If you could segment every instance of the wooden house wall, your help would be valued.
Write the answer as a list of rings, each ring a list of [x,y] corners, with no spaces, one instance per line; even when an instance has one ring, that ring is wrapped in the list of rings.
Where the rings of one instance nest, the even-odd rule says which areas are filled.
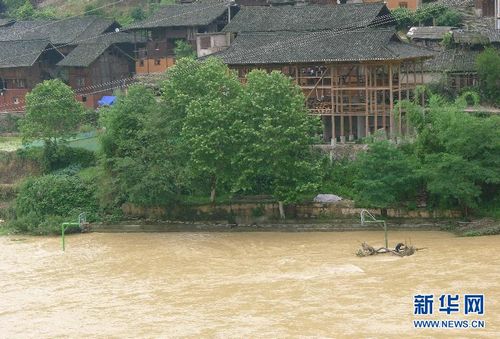
[[[13,112],[24,111],[25,101],[25,95],[40,82],[41,72],[41,68],[39,63],[35,63],[32,67],[24,67],[0,69],[0,77],[6,84],[6,89],[1,90],[2,85],[0,83],[0,112]]]
[[[137,74],[158,73],[163,72],[170,67],[175,64],[175,40],[181,39],[191,44],[193,51],[197,51],[196,37],[197,33],[213,33],[218,31],[217,23],[215,22],[207,26],[194,27],[159,28],[152,29],[147,31],[148,41],[145,47],[138,49],[137,59],[135,68]]]
[[[129,59],[110,48],[88,67],[68,67],[68,83],[77,93],[77,99],[85,104],[86,107],[92,108],[96,108],[99,99],[106,95],[112,95],[115,88],[120,86],[120,79],[125,81],[131,76],[130,67],[130,63]]]
[[[475,7],[477,12],[479,16],[490,17],[494,17],[495,15],[495,1],[497,0],[475,0]]]
[[[422,4],[422,0],[386,0],[386,4],[389,9],[394,9],[402,7],[414,10],[418,9]],[[379,1],[367,1],[365,0],[365,2],[381,2]]]
[[[306,104],[311,114],[319,117],[323,123],[323,140],[327,142],[341,142],[358,139],[373,133],[380,131],[392,136],[404,133],[409,128],[404,123],[404,112],[399,108],[399,115],[396,119],[392,113],[395,107],[395,102],[412,97],[416,85],[423,83],[422,62],[417,60],[399,61],[395,60],[390,62],[338,63],[276,65],[230,66],[238,72],[241,81],[245,82],[245,75],[254,68],[270,71],[276,70],[288,75],[300,86],[306,99]]]

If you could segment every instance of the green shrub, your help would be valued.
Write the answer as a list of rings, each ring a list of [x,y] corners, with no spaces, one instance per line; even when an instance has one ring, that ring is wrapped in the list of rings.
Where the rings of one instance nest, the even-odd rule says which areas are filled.
[[[391,12],[395,19],[396,19],[397,25],[397,29],[407,29],[412,26],[415,25],[415,13],[412,11],[406,8],[397,8],[391,11]]]
[[[498,79],[500,79],[500,53],[493,48],[487,48],[476,58],[476,64],[480,81],[480,86],[481,94],[486,101],[493,104],[500,105],[500,83]]]
[[[19,132],[19,123],[21,119],[21,117],[17,115],[7,113],[3,116],[5,117],[2,122],[1,120],[0,127],[0,133],[14,133]]]
[[[74,209],[80,209],[83,211],[86,209],[96,210],[97,205],[94,194],[95,187],[84,182],[78,176],[60,175],[45,175],[45,176],[34,178],[30,178],[21,185],[16,202],[16,208],[19,215],[26,215],[32,212],[41,217],[49,215],[53,215],[68,216]]]
[[[459,26],[462,22],[463,18],[461,13],[455,10],[451,9],[446,9],[444,12],[439,15],[436,19],[436,25],[439,26],[450,26],[454,27]]]
[[[140,7],[138,6],[133,8],[132,8],[130,12],[130,16],[133,20],[135,22],[143,20],[146,18],[146,14],[144,10]]]
[[[44,172],[47,173],[63,169],[70,166],[77,166],[81,168],[89,167],[95,165],[96,161],[96,157],[94,152],[81,148],[75,148],[62,145],[50,145],[43,148],[34,148],[26,152],[26,155],[30,158],[39,162]]]

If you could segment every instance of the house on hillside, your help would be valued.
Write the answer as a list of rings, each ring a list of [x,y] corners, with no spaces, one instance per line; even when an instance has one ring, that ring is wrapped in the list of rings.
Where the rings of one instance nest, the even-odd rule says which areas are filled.
[[[40,82],[44,80],[53,78],[57,72],[55,66],[63,57],[47,39],[40,39],[38,40],[0,41],[0,112],[23,112],[25,104],[25,95],[30,91]]]
[[[163,72],[175,63],[175,55],[174,51],[176,42],[180,40],[189,43],[196,53],[197,47],[197,35],[220,32],[230,19],[228,18],[236,13],[238,7],[232,6],[226,2],[206,0],[192,3],[167,5],[161,8],[149,18],[136,24],[126,27],[127,31],[133,32],[137,38],[144,37],[147,41],[144,47],[139,47],[136,56],[136,74],[158,73]],[[209,35],[207,39],[200,38],[205,50],[216,46],[211,46],[210,44],[221,41],[228,45],[225,39],[211,39]]]
[[[59,78],[66,82],[78,93],[78,97],[87,107],[94,108],[100,96],[108,94],[120,81],[132,77],[135,61],[134,56],[135,40],[131,34],[117,32],[120,25],[112,20],[91,16],[86,16],[55,21],[41,20],[9,22],[0,27],[0,46],[7,46],[0,48],[0,63],[4,81],[3,90],[3,102],[7,105],[15,105],[17,110],[24,110],[24,95],[37,84],[45,80]],[[5,61],[1,56],[14,60],[18,57],[24,61],[22,50],[29,50],[31,45],[34,50],[30,55],[41,57],[28,66],[29,62],[18,63]],[[46,43],[44,47],[50,45],[47,52],[42,53],[41,40]],[[0,112],[8,110],[0,108]]]
[[[476,59],[480,52],[476,50],[458,49],[448,49],[435,54],[434,58],[429,60],[424,63],[424,81],[426,84],[439,83],[447,88],[450,94],[456,94],[465,88],[476,86],[479,80],[477,74]]]
[[[478,85],[479,80],[477,72],[476,59],[480,52],[484,50],[484,46],[500,47],[500,32],[493,30],[486,30],[480,31],[476,30],[454,29],[451,32],[450,46],[446,47],[445,46],[437,47],[441,42],[438,34],[433,35],[432,43],[436,45],[434,58],[424,63],[424,82],[427,84],[438,84],[451,95],[455,95],[466,88]],[[411,41],[418,44],[425,37],[417,31],[411,37]],[[426,27],[421,27],[417,28],[425,31]],[[442,41],[444,33],[440,38]]]
[[[43,39],[49,40],[62,54],[66,55],[79,45],[101,35],[114,32],[120,25],[113,20],[94,16],[84,16],[54,21],[50,20],[41,20],[17,21],[12,24],[6,26],[0,27],[0,40],[5,41]]]
[[[71,86],[77,92],[77,97],[80,101],[84,102],[87,107],[96,108],[100,99],[104,96],[113,94],[113,90],[119,88],[123,88],[131,82],[131,78],[134,73],[135,62],[134,53],[134,39],[130,34],[122,33],[104,35],[80,44],[56,65],[60,68],[59,77]]]
[[[443,49],[442,41],[447,34],[451,34],[454,27],[446,26],[426,26],[422,27],[411,27],[408,32],[407,36],[411,41],[413,43],[417,45],[439,51]]]
[[[239,74],[243,82],[246,74],[253,69],[277,70],[289,75],[302,88],[310,114],[320,117],[323,122],[323,141],[333,142],[359,139],[380,130],[391,135],[404,132],[409,127],[404,124],[404,112],[400,110],[394,118],[395,101],[412,97],[415,86],[422,83],[422,65],[425,60],[432,57],[432,53],[419,47],[404,43],[399,39],[393,27],[394,21],[387,7],[379,2],[372,4],[318,5],[271,7],[243,7],[225,28],[223,32],[230,32],[237,36],[229,48],[214,55],[220,58]]]

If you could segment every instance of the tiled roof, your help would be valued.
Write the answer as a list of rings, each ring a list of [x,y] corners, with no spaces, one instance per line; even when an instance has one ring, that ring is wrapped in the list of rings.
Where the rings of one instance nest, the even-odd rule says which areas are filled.
[[[48,39],[55,45],[57,45],[77,43],[99,35],[107,31],[111,31],[118,26],[113,20],[92,16],[85,16],[55,21],[45,20],[21,21],[16,22],[12,25],[7,27],[0,27],[0,40],[5,41],[10,40]]]
[[[455,42],[460,44],[479,45],[485,45],[489,43],[500,43],[500,31],[492,29],[490,30],[484,30],[480,31],[474,30],[458,30],[453,32],[453,38]]]
[[[238,13],[224,29],[223,31],[230,32],[259,32],[282,31],[306,31],[335,30],[352,28],[357,27],[365,27],[376,24],[381,24],[385,25],[390,24],[394,20],[386,6],[382,3],[369,3],[363,4],[323,5],[288,6],[270,7],[261,7],[257,6],[247,7],[242,7]]]
[[[126,33],[113,33],[96,38],[80,44],[73,50],[62,60],[58,64],[58,66],[77,67],[87,67],[108,49],[112,44],[129,43],[133,43],[133,35]]]
[[[426,26],[424,27],[412,27],[407,34],[408,37],[412,39],[438,40],[442,40],[444,36],[452,31],[453,27],[449,26]]]
[[[141,22],[133,24],[125,28],[126,30],[143,29],[162,27],[177,27],[182,26],[186,27],[193,26],[206,26],[213,22],[227,11],[228,5],[222,1],[210,1],[201,1],[185,4],[173,4],[162,7],[149,18]]]
[[[480,52],[479,51],[475,51],[456,49],[448,49],[435,54],[434,58],[429,60],[424,63],[424,70],[431,72],[445,72],[449,73],[458,72],[476,72],[476,63],[475,61]]]
[[[357,31],[339,32],[330,31],[312,32],[274,32],[240,33],[231,46],[227,50],[214,54],[228,64],[238,65],[249,64],[276,64],[322,62],[350,62],[384,60],[396,60],[412,58],[422,58],[431,57],[433,52],[401,42],[396,36],[392,29],[366,29]]]
[[[28,67],[33,65],[48,46],[52,46],[48,40],[41,40],[32,40],[10,41],[0,41],[0,68],[21,67]]]

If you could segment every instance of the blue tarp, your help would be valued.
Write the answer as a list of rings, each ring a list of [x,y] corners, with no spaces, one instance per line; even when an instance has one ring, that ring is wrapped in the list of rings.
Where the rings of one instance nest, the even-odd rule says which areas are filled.
[[[98,101],[98,105],[101,106],[110,106],[114,104],[116,99],[116,96],[104,96]]]

